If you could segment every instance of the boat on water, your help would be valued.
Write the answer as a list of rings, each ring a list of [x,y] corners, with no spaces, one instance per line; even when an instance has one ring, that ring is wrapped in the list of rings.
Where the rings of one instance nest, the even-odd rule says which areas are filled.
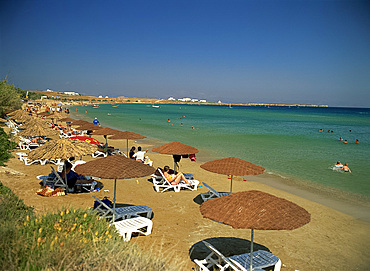
[[[155,108],[159,108],[161,106],[157,105],[154,105],[154,103],[152,103],[152,107]]]
[[[118,105],[114,105],[111,107],[118,107],[120,105],[116,104]]]
[[[91,104],[91,105],[93,108],[97,108],[101,106],[95,104]]]

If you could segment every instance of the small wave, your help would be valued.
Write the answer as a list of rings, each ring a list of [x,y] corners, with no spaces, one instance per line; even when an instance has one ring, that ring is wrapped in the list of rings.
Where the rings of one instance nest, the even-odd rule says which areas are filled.
[[[329,166],[328,169],[329,169],[336,172],[342,173],[344,172],[340,169],[334,166]]]

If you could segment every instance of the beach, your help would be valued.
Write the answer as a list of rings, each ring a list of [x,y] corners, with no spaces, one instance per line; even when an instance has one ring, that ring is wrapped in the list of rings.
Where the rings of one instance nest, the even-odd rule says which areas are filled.
[[[306,209],[311,215],[311,221],[302,227],[291,231],[256,230],[254,239],[255,243],[264,246],[281,259],[283,265],[281,270],[368,270],[370,263],[368,258],[370,247],[370,223],[358,215],[352,216],[299,196],[300,191],[285,189],[283,185],[276,187],[268,186],[270,178],[275,178],[265,173],[258,176],[245,176],[246,181],[239,177],[234,177],[233,192],[249,190],[260,190],[289,200]],[[199,211],[199,207],[201,202],[199,194],[208,191],[203,186],[196,191],[185,190],[178,193],[172,191],[157,193],[148,177],[138,179],[117,180],[117,202],[127,204],[137,204],[150,206],[153,210],[153,231],[151,235],[134,237],[130,242],[136,243],[141,247],[178,258],[184,262],[180,270],[190,270],[195,265],[190,259],[206,257],[207,251],[198,246],[200,241],[210,238],[231,253],[241,253],[248,250],[251,230],[237,230],[225,225],[203,218]],[[93,196],[100,198],[107,196],[113,199],[113,186],[114,180],[101,180],[105,187],[101,191],[92,193],[70,194],[60,197],[47,198],[35,194],[40,187],[39,180],[35,176],[49,174],[51,169],[48,164],[44,166],[36,165],[26,166],[16,158],[12,158],[7,164],[7,173],[3,170],[0,174],[1,182],[8,187],[28,205],[33,206],[36,212],[41,214],[48,211],[53,211],[62,207],[89,208],[93,206]],[[218,191],[228,192],[230,188],[230,180],[225,176],[209,172],[200,168],[202,156],[199,152],[197,162],[192,162],[188,159],[182,159],[180,163],[180,171],[193,173],[195,179],[205,182]],[[153,167],[173,166],[172,156],[154,153],[150,150],[158,143],[149,139],[135,141],[136,146],[141,146],[149,149],[148,155],[154,162]],[[126,152],[126,140],[110,140],[110,144]],[[94,136],[97,140],[104,141],[103,136]],[[94,158],[85,156],[84,160],[88,161]]]

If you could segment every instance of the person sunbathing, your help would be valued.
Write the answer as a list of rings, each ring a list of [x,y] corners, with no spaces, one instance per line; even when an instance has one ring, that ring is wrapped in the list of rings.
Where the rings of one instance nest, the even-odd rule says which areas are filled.
[[[169,181],[171,185],[175,185],[179,184],[181,180],[185,182],[187,184],[191,184],[185,177],[182,172],[178,172],[177,174],[169,174],[169,166],[165,166],[164,169],[164,174],[165,178]]]

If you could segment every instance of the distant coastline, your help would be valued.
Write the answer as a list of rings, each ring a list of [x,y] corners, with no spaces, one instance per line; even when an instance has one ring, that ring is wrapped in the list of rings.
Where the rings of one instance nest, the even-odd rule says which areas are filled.
[[[236,103],[214,102],[186,102],[174,100],[161,99],[155,98],[148,98],[126,97],[111,97],[101,98],[93,96],[84,96],[80,95],[76,96],[72,95],[67,95],[62,93],[51,91],[33,91],[38,92],[53,99],[57,97],[62,100],[70,102],[74,105],[89,105],[93,104],[114,103],[141,103],[164,104],[175,104],[198,105],[214,105],[237,106],[253,106],[276,107],[329,107],[328,105],[316,104],[302,104],[294,103],[296,104],[276,103],[256,103],[252,102],[246,103]]]

